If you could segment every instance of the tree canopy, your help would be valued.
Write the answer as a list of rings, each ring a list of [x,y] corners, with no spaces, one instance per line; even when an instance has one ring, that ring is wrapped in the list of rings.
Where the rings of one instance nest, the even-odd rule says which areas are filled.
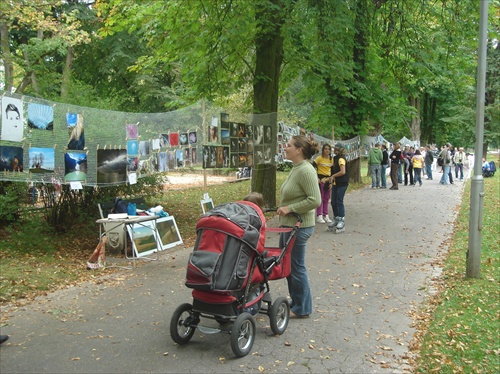
[[[422,143],[443,143],[449,141],[457,145],[472,147],[474,141],[479,5],[475,0],[442,0],[427,2],[416,0],[254,0],[141,1],[127,0],[90,1],[86,0],[19,0],[0,3],[4,90],[109,109],[144,112],[169,111],[192,103],[203,97],[242,112],[266,113],[277,112],[279,117],[326,136],[334,129],[335,138],[346,138],[353,135],[383,133],[390,141],[406,136]],[[490,0],[487,89],[485,124],[485,143],[499,146],[498,70],[499,8],[499,0]]]

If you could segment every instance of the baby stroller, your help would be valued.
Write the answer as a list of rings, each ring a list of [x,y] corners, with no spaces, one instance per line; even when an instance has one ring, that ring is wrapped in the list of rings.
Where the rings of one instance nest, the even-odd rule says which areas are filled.
[[[482,172],[483,177],[493,177],[496,171],[496,166],[494,161],[490,161],[488,167],[484,167],[483,165]]]
[[[196,225],[197,239],[188,262],[185,285],[192,289],[193,303],[185,303],[178,306],[171,317],[170,332],[173,341],[181,345],[189,342],[197,328],[205,334],[224,333],[229,334],[233,353],[238,357],[244,357],[249,353],[255,340],[256,328],[254,316],[259,313],[269,315],[271,331],[277,335],[283,334],[287,327],[290,316],[290,306],[286,297],[278,297],[273,303],[268,281],[287,277],[290,273],[290,253],[294,243],[296,234],[302,221],[299,215],[295,215],[298,223],[292,228],[266,228],[263,213],[254,203],[244,201],[219,205],[203,215]],[[264,246],[266,232],[290,233],[283,248],[268,248]],[[200,324],[202,317],[208,319],[215,327]]]

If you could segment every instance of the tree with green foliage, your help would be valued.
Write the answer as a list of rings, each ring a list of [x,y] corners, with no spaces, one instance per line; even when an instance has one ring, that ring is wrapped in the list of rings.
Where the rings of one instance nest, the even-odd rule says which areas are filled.
[[[0,22],[2,53],[5,75],[5,90],[24,94],[29,94],[46,98],[64,97],[67,93],[70,82],[74,47],[81,44],[90,43],[90,34],[82,28],[81,16],[89,9],[87,4],[78,1],[36,0],[12,2],[1,2],[0,7]]]

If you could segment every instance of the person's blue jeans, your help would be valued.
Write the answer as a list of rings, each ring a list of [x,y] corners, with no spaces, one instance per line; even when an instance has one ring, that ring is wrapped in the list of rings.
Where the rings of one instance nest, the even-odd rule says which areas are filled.
[[[301,316],[312,314],[312,294],[309,281],[307,269],[305,262],[306,248],[307,240],[314,234],[314,226],[299,229],[296,235],[295,242],[291,251],[291,273],[287,278],[288,288],[291,299],[290,307],[292,312]],[[292,233],[282,233],[280,236],[280,246],[282,249],[288,237]]]
[[[381,187],[383,188],[387,188],[386,181],[386,173],[387,165],[381,165]]]
[[[403,164],[399,163],[398,172],[398,183],[400,183],[400,185],[403,181]]]
[[[451,168],[450,165],[446,165],[448,166],[443,166],[443,173],[440,182],[442,184],[449,184],[449,176]]]
[[[348,186],[338,186],[334,185],[332,188],[332,192],[331,203],[334,217],[345,217],[344,197]]]
[[[373,164],[369,166],[371,167],[370,168],[372,183],[372,188],[376,187],[380,187],[380,179],[381,165],[379,164]]]
[[[422,186],[421,171],[423,169],[419,168],[415,168],[413,169],[414,173],[414,184],[416,185],[418,182],[420,186],[421,184]]]
[[[432,164],[427,164],[425,165],[427,178],[432,180],[433,179],[432,176]]]

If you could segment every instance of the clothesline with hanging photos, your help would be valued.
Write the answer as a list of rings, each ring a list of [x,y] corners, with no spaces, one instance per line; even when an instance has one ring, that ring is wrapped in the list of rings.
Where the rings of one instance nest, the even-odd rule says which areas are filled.
[[[232,121],[220,108],[200,102],[176,111],[163,113],[132,113],[103,110],[60,103],[3,92],[1,100],[2,113],[0,127],[0,180],[39,182],[56,184],[71,183],[74,189],[85,185],[97,185],[102,186],[136,182],[138,178],[155,173],[165,172],[188,166],[201,166],[205,168],[231,168],[252,167],[256,164],[272,164],[280,161],[284,154],[284,146],[293,135],[304,134],[320,142],[331,142],[296,126],[288,126],[281,122],[273,126],[273,114],[249,115],[247,120]]]

